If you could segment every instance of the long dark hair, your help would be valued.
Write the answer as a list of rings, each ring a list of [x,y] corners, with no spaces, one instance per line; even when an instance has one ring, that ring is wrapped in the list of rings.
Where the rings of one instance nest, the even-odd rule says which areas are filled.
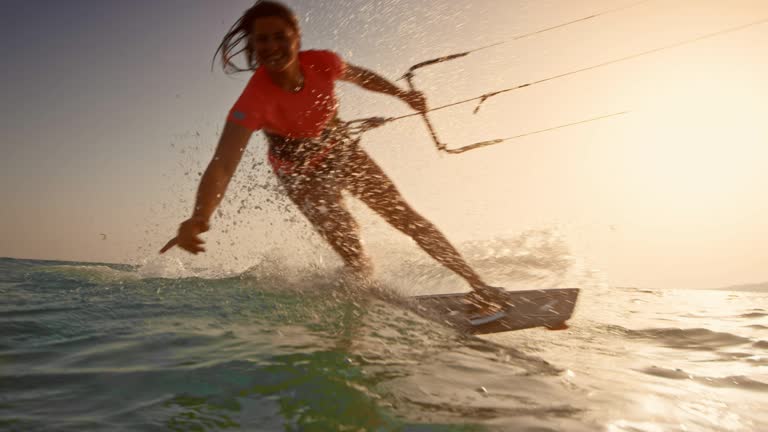
[[[225,36],[215,52],[212,65],[216,57],[220,55],[223,70],[228,74],[232,73],[255,70],[258,66],[254,50],[250,45],[249,38],[255,19],[267,17],[276,17],[284,19],[296,32],[300,32],[298,19],[292,10],[286,6],[278,2],[267,0],[257,0],[253,6],[246,10],[230,29]],[[247,64],[245,68],[241,68],[233,62],[233,58],[244,52]]]

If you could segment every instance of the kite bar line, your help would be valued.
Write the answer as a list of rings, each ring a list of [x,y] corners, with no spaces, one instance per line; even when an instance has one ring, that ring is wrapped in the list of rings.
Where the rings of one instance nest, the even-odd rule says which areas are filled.
[[[597,121],[613,117],[624,115],[629,113],[629,111],[623,111],[591,118],[561,125],[529,132],[513,136],[483,141],[463,146],[458,148],[450,149],[444,147],[439,149],[450,154],[458,154],[471,150],[510,141],[537,134],[578,125]],[[370,130],[399,119],[400,118],[369,117],[371,118],[357,119],[346,123],[348,131],[353,136],[358,136]],[[437,140],[434,135],[432,139]]]
[[[596,69],[610,65],[634,59],[667,50],[690,44],[725,34],[742,30],[768,22],[768,17],[748,24],[741,25],[710,33],[680,42],[637,53],[591,66],[549,77],[528,83],[497,91],[484,94],[480,96],[467,99],[430,109],[434,111],[474,101],[479,101],[478,105],[475,109],[475,114],[479,109],[480,105],[493,96],[561,78]],[[403,117],[403,118],[417,114],[411,114]]]
[[[599,17],[605,15],[625,10],[647,2],[650,0],[642,0],[638,2],[624,6],[600,12],[564,23],[542,29],[516,36],[504,41],[499,42],[460,53],[453,54],[424,61],[411,66],[408,70],[400,79],[407,79],[410,74],[412,76],[414,71],[421,68],[443,62],[452,60],[463,57],[469,54],[497,46],[512,42],[571,25]]]
[[[476,143],[453,149],[445,149],[446,152],[452,154],[459,154],[471,150],[521,138],[541,133],[591,122],[627,114],[630,111],[624,111],[600,116],[548,128],[525,133],[513,136],[478,142]]]
[[[461,153],[471,150],[535,134],[607,118],[625,114],[628,112],[615,113],[515,136],[485,141],[449,150],[446,145],[440,142],[435,130],[427,116],[428,113],[471,102],[479,101],[473,112],[477,113],[480,107],[485,101],[494,96],[561,78],[664,51],[723,35],[747,29],[768,22],[768,17],[748,23],[728,28],[664,46],[644,51],[598,64],[553,76],[474,97],[442,105],[422,112],[387,118],[375,117],[354,120],[347,123],[352,134],[359,134],[384,124],[419,115],[424,119],[433,140],[438,150],[453,154]],[[472,52],[491,47],[487,46],[462,53],[450,55],[418,63],[410,68],[403,77],[407,80],[410,90],[416,90],[413,84],[414,70],[419,68],[445,61],[462,57]],[[608,11],[574,21],[577,22],[640,4],[640,2],[632,5]],[[571,22],[517,37],[517,39],[546,31],[573,23]],[[502,42],[491,46],[500,45]]]
[[[428,111],[425,111],[420,113],[420,114],[428,129],[432,138],[438,149],[444,151],[448,151],[447,146],[443,143],[441,143],[438,137],[434,128],[431,123],[427,114]],[[413,84],[413,73],[409,73],[405,75],[410,91],[414,91],[416,90]]]

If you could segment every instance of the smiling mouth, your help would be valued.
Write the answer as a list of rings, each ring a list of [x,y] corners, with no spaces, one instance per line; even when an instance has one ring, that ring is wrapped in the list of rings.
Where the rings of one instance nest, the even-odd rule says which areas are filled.
[[[287,61],[288,57],[288,56],[281,54],[274,54],[276,55],[265,56],[264,59],[264,63],[270,65],[275,66],[283,64]]]

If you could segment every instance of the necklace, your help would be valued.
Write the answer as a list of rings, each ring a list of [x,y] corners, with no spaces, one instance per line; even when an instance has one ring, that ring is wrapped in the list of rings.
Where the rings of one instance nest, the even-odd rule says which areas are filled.
[[[304,84],[304,78],[302,74],[300,77],[300,78],[297,83],[291,90],[294,93],[298,92],[303,88]]]

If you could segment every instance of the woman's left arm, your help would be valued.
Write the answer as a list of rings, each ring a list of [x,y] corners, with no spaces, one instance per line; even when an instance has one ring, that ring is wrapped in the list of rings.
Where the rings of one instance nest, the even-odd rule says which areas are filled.
[[[412,107],[416,111],[422,112],[427,111],[426,100],[423,94],[418,91],[411,91],[403,90],[384,78],[374,72],[361,67],[352,65],[347,63],[344,72],[340,78],[341,80],[353,83],[365,89],[398,97]]]

